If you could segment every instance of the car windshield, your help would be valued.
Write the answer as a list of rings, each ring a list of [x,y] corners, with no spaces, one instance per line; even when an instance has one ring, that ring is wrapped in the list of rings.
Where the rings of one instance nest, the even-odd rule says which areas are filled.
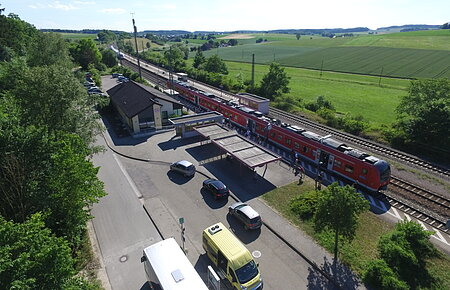
[[[235,271],[238,281],[242,284],[246,283],[251,280],[256,276],[258,275],[258,268],[255,262],[253,260],[248,263]]]

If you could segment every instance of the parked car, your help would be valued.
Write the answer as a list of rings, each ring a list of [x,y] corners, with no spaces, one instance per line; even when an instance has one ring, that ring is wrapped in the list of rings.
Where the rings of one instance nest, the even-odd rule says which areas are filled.
[[[84,87],[89,88],[94,87],[95,86],[95,82],[90,82],[86,81],[83,83]]]
[[[229,206],[229,214],[235,217],[242,223],[243,223],[244,227],[246,230],[251,229],[257,229],[261,227],[262,225],[262,220],[260,216],[253,208],[246,204],[241,202],[237,202]]]
[[[90,89],[88,90],[88,94],[102,94],[103,92],[103,91],[97,88],[93,88],[95,89]]]
[[[118,81],[121,82],[128,82],[129,80],[129,79],[123,76],[118,76]]]
[[[173,171],[183,174],[186,177],[194,176],[196,169],[194,165],[191,162],[184,160],[170,164],[170,170]]]
[[[228,198],[229,194],[229,190],[228,190],[227,186],[220,181],[215,179],[208,179],[204,181],[203,182],[203,188],[207,191],[208,191],[213,195],[215,199],[224,198]]]
[[[113,78],[123,77],[123,75],[119,73],[113,73],[112,75],[112,79]]]

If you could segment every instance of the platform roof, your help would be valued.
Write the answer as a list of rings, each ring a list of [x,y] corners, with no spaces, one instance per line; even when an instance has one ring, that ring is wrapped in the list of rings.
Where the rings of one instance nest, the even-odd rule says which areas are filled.
[[[223,115],[215,111],[210,111],[204,113],[189,115],[181,116],[183,117],[171,118],[170,120],[174,125],[185,124],[194,123],[212,119],[217,118],[221,118],[222,116]]]
[[[218,146],[234,157],[249,168],[253,169],[281,159],[281,157],[254,143],[239,135],[234,131],[230,131],[223,127],[217,124],[209,124],[207,125],[201,126],[194,128],[199,134],[206,138],[211,140],[212,143]]]

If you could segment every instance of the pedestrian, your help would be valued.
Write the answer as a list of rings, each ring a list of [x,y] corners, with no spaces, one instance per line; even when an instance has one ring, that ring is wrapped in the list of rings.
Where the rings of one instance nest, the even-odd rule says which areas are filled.
[[[299,183],[299,185],[303,183],[303,178],[305,173],[305,169],[300,165],[298,166],[296,166],[296,171],[299,177],[298,185]]]

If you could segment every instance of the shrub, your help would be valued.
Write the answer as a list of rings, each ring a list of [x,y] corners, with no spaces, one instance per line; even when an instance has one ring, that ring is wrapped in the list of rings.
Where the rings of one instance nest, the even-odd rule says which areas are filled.
[[[399,278],[387,264],[384,260],[380,259],[370,261],[365,272],[363,276],[363,281],[377,289],[399,289],[397,290],[409,289],[408,285],[403,281],[399,280]]]
[[[297,196],[290,201],[290,208],[292,212],[298,215],[301,219],[307,220],[312,218],[316,210],[317,202],[321,191],[309,191]]]

